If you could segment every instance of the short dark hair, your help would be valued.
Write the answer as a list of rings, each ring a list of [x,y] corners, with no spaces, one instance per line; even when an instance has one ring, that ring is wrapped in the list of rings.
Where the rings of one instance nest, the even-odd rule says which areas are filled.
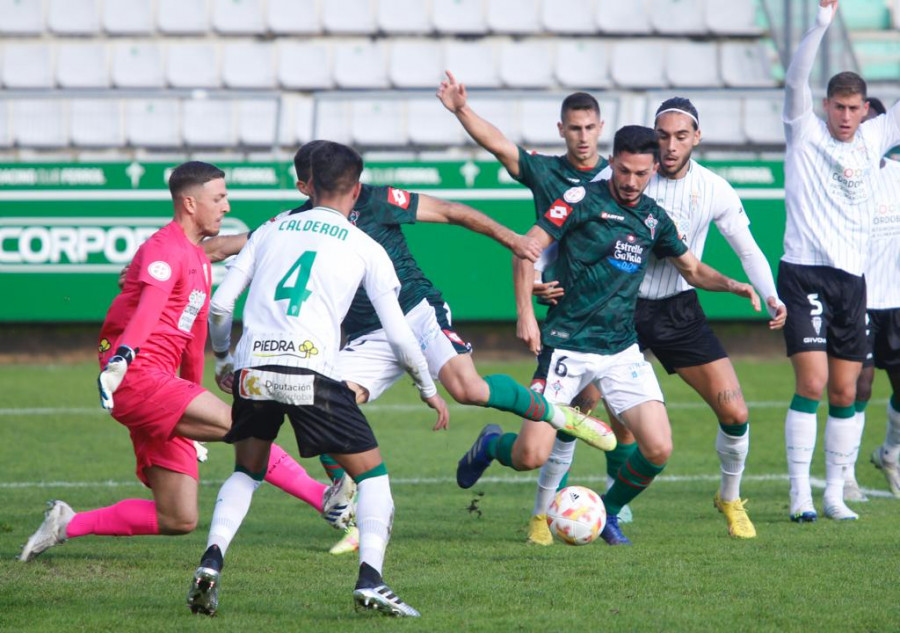
[[[186,189],[196,186],[201,186],[210,181],[225,177],[225,173],[217,167],[211,164],[199,161],[189,161],[177,166],[171,173],[168,182],[168,186],[173,200],[183,194]]]
[[[302,145],[297,151],[294,158],[294,164],[297,181],[307,182],[310,180],[311,170],[311,159],[312,153],[326,141],[320,140],[313,140]]]
[[[357,152],[348,146],[328,141],[322,141],[320,145],[315,148],[311,155],[311,181],[314,194],[320,195],[324,193],[339,194],[347,193],[358,183],[363,167],[363,160]]]
[[[613,144],[613,155],[616,156],[623,152],[635,154],[652,154],[655,163],[659,161],[659,139],[655,130],[644,126],[634,125],[629,125],[621,128],[615,133]]]
[[[866,101],[869,105],[870,110],[874,110],[877,115],[881,115],[886,114],[887,111],[885,106],[881,100],[875,97],[868,97]]]
[[[563,100],[561,108],[560,117],[561,122],[565,118],[565,114],[569,111],[574,110],[593,110],[599,117],[600,111],[600,106],[596,99],[590,94],[583,92],[577,92],[569,95]]]
[[[686,114],[692,118],[693,127],[696,131],[699,127],[699,115],[696,108],[688,98],[680,97],[673,97],[662,102],[656,111],[655,115],[655,119],[667,111],[677,110]]]
[[[827,98],[831,98],[836,95],[853,95],[857,94],[861,95],[864,100],[867,96],[867,85],[864,79],[856,73],[851,71],[845,71],[835,75],[828,81],[826,94]]]

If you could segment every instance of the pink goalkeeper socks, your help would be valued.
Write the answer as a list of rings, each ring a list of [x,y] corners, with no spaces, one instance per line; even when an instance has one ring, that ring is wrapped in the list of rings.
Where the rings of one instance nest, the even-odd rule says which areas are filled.
[[[328,486],[311,478],[302,466],[298,463],[280,447],[274,443],[271,445],[269,462],[265,480],[291,495],[304,501],[320,512],[324,509],[322,505],[323,495]]]
[[[71,520],[66,528],[67,539],[87,535],[105,535],[120,536],[153,535],[159,534],[155,502],[149,500],[135,499],[127,499],[110,506],[90,511],[77,513]]]

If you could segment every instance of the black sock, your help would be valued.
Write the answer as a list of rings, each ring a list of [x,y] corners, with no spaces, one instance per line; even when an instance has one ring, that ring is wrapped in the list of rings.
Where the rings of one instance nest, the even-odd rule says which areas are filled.
[[[201,566],[208,567],[216,570],[217,571],[221,571],[224,565],[224,560],[220,548],[216,545],[211,545],[204,553],[201,558]]]
[[[366,588],[373,588],[384,583],[381,574],[368,564],[364,562],[360,566],[358,580],[355,589]]]

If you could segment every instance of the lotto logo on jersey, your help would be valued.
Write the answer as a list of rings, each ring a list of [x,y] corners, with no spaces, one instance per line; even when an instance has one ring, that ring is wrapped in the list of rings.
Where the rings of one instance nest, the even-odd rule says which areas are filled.
[[[556,226],[561,227],[573,210],[571,206],[565,202],[559,199],[557,199],[551,206],[545,214],[545,217]]]
[[[404,190],[388,187],[387,191],[388,197],[388,202],[405,210],[409,206],[411,199],[410,193]]]

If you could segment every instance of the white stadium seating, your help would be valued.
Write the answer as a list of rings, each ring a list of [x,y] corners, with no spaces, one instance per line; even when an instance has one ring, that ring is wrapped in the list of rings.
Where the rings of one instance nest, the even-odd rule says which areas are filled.
[[[744,123],[744,131],[748,140],[757,144],[779,145],[784,143],[784,133],[782,117],[783,103],[782,98],[747,98],[745,102]]]
[[[334,67],[333,74],[336,85],[341,88],[358,89],[379,89],[388,87],[385,44],[364,39],[341,40],[334,45]]]
[[[235,103],[237,119],[237,142],[244,146],[255,147],[270,147],[276,144],[276,135],[278,124],[278,103],[274,100],[252,99],[243,99]]]
[[[262,35],[265,31],[265,26],[262,0],[214,0],[212,19],[212,27],[216,32],[226,35]]]
[[[523,99],[520,103],[520,121],[522,140],[527,147],[550,146],[556,145],[562,142],[559,133],[557,124],[560,120],[560,99]]]
[[[157,99],[135,99],[126,101],[125,107],[126,117],[126,142],[131,146],[151,149],[172,148],[180,146],[182,142],[180,131],[180,104],[177,99],[161,98]]]
[[[209,28],[209,5],[207,0],[157,0],[157,17],[159,30],[165,34],[180,35],[205,34]]]
[[[521,126],[519,114],[519,103],[517,99],[505,98],[493,98],[478,96],[470,96],[469,101],[474,111],[497,127],[511,142],[518,143],[521,139]],[[470,145],[475,144],[467,134],[464,141]],[[458,126],[459,122],[453,121]]]
[[[317,34],[321,32],[321,20],[318,0],[268,0],[266,7],[266,27],[269,32],[278,35],[300,35]]]
[[[486,23],[490,31],[500,34],[535,34],[541,31],[540,13],[539,11],[541,4],[540,0],[487,0],[486,15]]]
[[[761,43],[755,42],[723,42],[721,46],[721,70],[723,81],[727,87],[735,87],[758,88],[773,87],[775,82],[771,75],[767,52]]]
[[[407,144],[408,138],[405,116],[405,102],[398,99],[373,100],[367,99],[353,99],[351,110],[351,140],[354,145],[386,147],[401,147]]]
[[[756,13],[757,9],[755,0],[736,0],[720,1],[708,0],[705,4],[705,19],[707,27],[713,34],[741,36],[757,35],[762,31],[756,24]]]
[[[0,100],[0,147],[7,148],[11,146],[13,141],[11,132],[10,119],[10,102],[5,100]]]
[[[103,30],[110,35],[126,35],[130,36],[150,34],[154,30],[153,17],[153,0],[117,0],[103,2],[102,24]]]
[[[433,25],[436,31],[443,34],[470,35],[485,34],[487,29],[485,6],[484,0],[432,0],[432,15]]]
[[[595,89],[608,88],[611,84],[609,73],[609,48],[607,42],[601,39],[574,38],[560,41],[556,44],[555,74],[556,80],[563,86],[568,88]]]
[[[665,72],[667,80],[673,87],[692,88],[717,87],[721,85],[721,78],[719,68],[719,55],[717,45],[712,42],[686,41],[677,41],[668,44],[665,55]]]
[[[221,84],[219,69],[218,53],[215,45],[202,40],[175,43],[167,45],[166,75],[166,81],[172,88],[218,88]]]
[[[592,35],[596,33],[595,19],[593,8],[594,0],[559,0],[542,4],[541,21],[544,28],[549,32],[561,34],[577,34]]]
[[[596,7],[596,23],[600,31],[613,35],[636,34],[645,35],[653,32],[648,11],[649,0],[597,0]]]
[[[497,55],[497,42],[493,38],[478,41],[466,42],[451,40],[444,41],[444,62],[446,69],[451,71],[458,80],[470,88],[500,88],[500,81],[496,63]]]
[[[425,89],[436,88],[443,76],[444,66],[443,51],[439,43],[426,39],[404,39],[398,38],[391,41],[388,75],[391,85],[397,88],[420,88]]]
[[[409,139],[411,143],[422,146],[460,145],[465,135],[462,127],[454,116],[432,97],[427,99],[420,98],[410,99],[407,103],[407,126]]]
[[[701,35],[706,33],[707,29],[704,13],[704,0],[648,0],[648,12],[652,26],[657,33],[665,35]],[[731,0],[712,0],[719,2],[731,2]]]
[[[193,147],[232,147],[236,140],[236,128],[234,120],[233,105],[230,100],[193,99],[183,102],[182,131],[182,136],[186,144]]]
[[[338,34],[363,35],[368,35],[373,32],[375,23],[372,0],[325,0],[322,5],[322,23],[326,32]]]
[[[44,31],[43,8],[43,0],[0,0],[0,14],[3,18],[0,22],[0,35],[31,36],[39,35]]]
[[[306,90],[327,89],[333,87],[334,83],[332,71],[333,63],[331,50],[328,44],[323,41],[315,40],[305,40],[301,42],[289,41],[281,41],[276,45],[277,53],[278,82],[282,88],[289,90]]]
[[[419,34],[423,35],[431,31],[432,27],[429,3],[421,0],[378,0],[375,19],[377,30],[387,34]]]
[[[348,99],[322,99],[315,103],[313,119],[314,123],[313,137],[347,144],[351,143],[352,107],[352,101]]]
[[[629,39],[616,41],[613,47],[610,65],[611,75],[615,84],[624,88],[643,89],[664,87],[667,83],[665,76],[665,40],[653,39]]]
[[[21,147],[42,148],[66,147],[68,138],[68,120],[66,114],[66,105],[62,100],[48,99],[21,99],[12,101],[12,111],[13,139],[16,145]]]
[[[272,44],[246,41],[225,44],[222,53],[222,78],[224,86],[228,88],[265,90],[274,89],[276,85],[275,52]]]
[[[122,41],[116,43],[113,47],[111,74],[113,86],[124,88],[143,88],[150,89],[163,87],[164,80],[162,55],[158,44]]]
[[[4,46],[2,62],[2,83],[6,88],[19,89],[52,88],[54,80],[53,76],[52,51],[50,47],[44,44],[30,43],[11,43]]]
[[[70,102],[70,136],[72,144],[77,147],[86,148],[110,148],[121,147],[125,141],[122,117],[122,103],[117,99],[75,99]]]
[[[499,69],[500,79],[505,86],[511,88],[540,88],[552,83],[553,75],[553,52],[551,44],[540,41],[510,42],[505,42],[500,46]]]
[[[739,98],[718,97],[712,98],[692,97],[691,100],[697,109],[699,115],[702,138],[702,142],[706,144],[741,145],[747,141],[743,124],[743,101]]]
[[[60,88],[108,88],[110,83],[109,70],[109,64],[106,47],[102,44],[96,43],[68,43],[60,45],[57,49],[56,82]]]
[[[99,30],[99,9],[97,0],[50,0],[48,8],[47,25],[50,31],[56,34],[71,36],[87,36],[96,34]]]

